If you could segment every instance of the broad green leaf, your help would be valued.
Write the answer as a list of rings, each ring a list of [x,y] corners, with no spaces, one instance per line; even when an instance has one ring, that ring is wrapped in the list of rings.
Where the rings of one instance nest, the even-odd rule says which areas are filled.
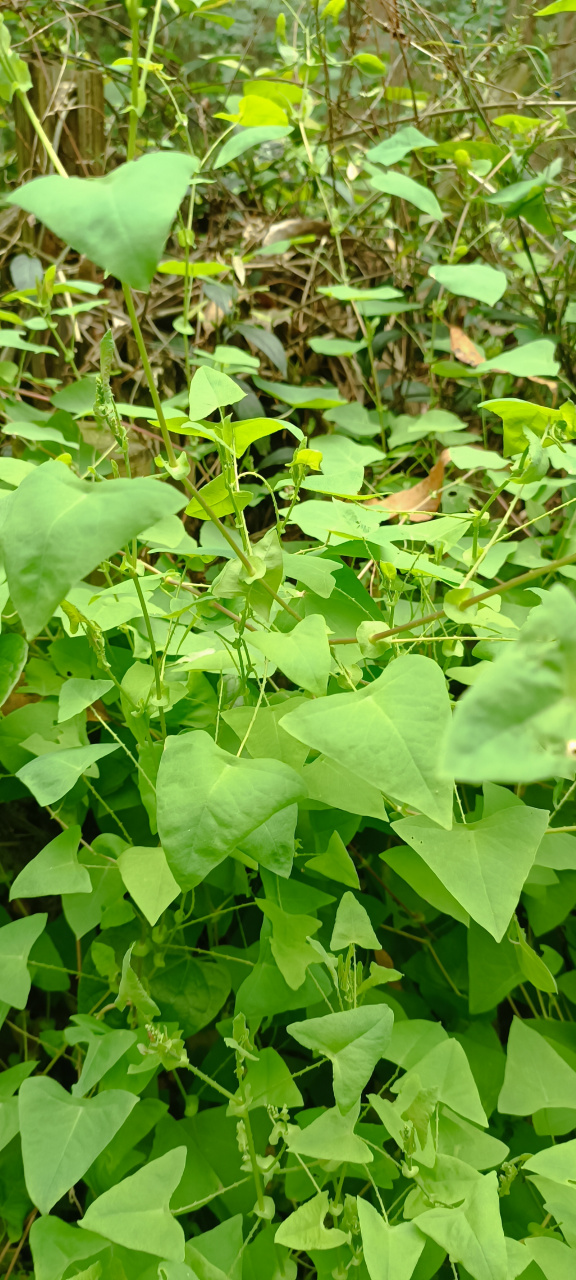
[[[391,1226],[374,1207],[370,1202],[358,1195],[357,1204],[365,1263],[371,1280],[410,1280],[425,1245],[425,1239],[415,1223],[409,1222]]]
[[[557,1182],[569,1184],[575,1182],[576,1138],[551,1147],[546,1148],[531,1156],[524,1166],[527,1170],[543,1176]]]
[[[95,680],[76,678],[70,678],[63,683],[59,695],[58,723],[72,718],[96,702],[114,687],[113,682],[107,679]]]
[[[497,812],[477,822],[455,824],[449,832],[423,818],[408,818],[392,824],[395,832],[415,850],[449,891],[473,918],[499,942],[503,937],[519,899],[523,884],[534,861],[539,844],[547,828],[549,815],[546,810],[518,806]]]
[[[527,1026],[518,1018],[514,1018],[508,1040],[505,1078],[498,1102],[498,1111],[513,1115],[532,1115],[536,1112],[560,1108],[575,1108],[576,1073],[539,1033]]]
[[[183,504],[182,496],[175,488],[153,479],[114,480],[110,483],[96,483],[79,480],[64,463],[54,461],[35,468],[10,497],[10,518],[2,529],[2,542],[11,597],[29,636],[37,634],[45,625],[70,588],[141,531],[165,515],[175,513]],[[31,509],[35,520],[30,520]]]
[[[349,1241],[349,1234],[336,1227],[329,1229],[324,1224],[324,1220],[329,1210],[329,1192],[320,1192],[293,1212],[280,1224],[275,1234],[275,1242],[291,1249],[307,1251],[332,1249]]]
[[[33,423],[13,421],[2,428],[6,435],[14,436],[27,441],[40,443],[59,444],[65,447],[67,451],[79,449],[79,445],[77,441],[67,439],[56,426],[44,425],[38,425]],[[3,337],[0,333],[0,342]]]
[[[28,960],[31,949],[42,933],[46,925],[48,917],[46,913],[37,913],[11,922],[0,928],[0,1001],[11,1007],[22,1009],[26,1007],[31,985],[31,980],[28,968]]]
[[[244,1253],[243,1234],[243,1214],[236,1214],[222,1222],[212,1229],[193,1236],[186,1244],[185,1258],[192,1269],[189,1273],[190,1280],[241,1280]],[[168,1280],[179,1280],[177,1276],[170,1273]],[[181,1280],[189,1280],[186,1276],[182,1275]]]
[[[137,1097],[125,1091],[107,1091],[91,1099],[74,1099],[53,1079],[39,1075],[24,1082],[19,1093],[19,1113],[26,1184],[33,1203],[44,1213],[48,1213],[55,1203],[79,1180],[120,1128],[138,1101]]]
[[[393,197],[404,200],[432,218],[442,221],[444,214],[435,195],[431,190],[404,174],[388,170],[384,173],[373,171],[370,178],[370,185],[375,189]]]
[[[528,439],[525,433],[526,428],[540,437],[551,426],[563,418],[562,409],[551,408],[512,397],[502,399],[494,399],[481,402],[479,408],[487,409],[502,419],[504,431],[504,451],[505,457],[524,450],[528,444]]]
[[[36,1218],[32,1224],[29,1238],[34,1265],[34,1273],[36,1280],[60,1280],[72,1264],[80,1262],[107,1249],[109,1244],[100,1237],[87,1231],[82,1233],[78,1228],[53,1215]]]
[[[402,1096],[407,1090],[411,1080],[417,1079],[418,1085],[422,1090],[435,1089],[439,1101],[447,1105],[459,1115],[482,1127],[486,1127],[488,1123],[465,1051],[456,1039],[447,1038],[431,1049],[414,1063],[410,1072],[391,1086],[391,1091]]]
[[[151,925],[155,925],[162,914],[179,893],[180,889],[170,870],[162,847],[134,846],[123,850],[118,859],[118,865],[124,884],[133,899]]]
[[[386,820],[386,813],[381,792],[374,786],[352,773],[332,759],[322,755],[304,767],[302,774],[309,798],[350,813],[382,820]]]
[[[386,1005],[376,1005],[357,1008],[290,1024],[287,1031],[301,1044],[323,1054],[332,1062],[334,1092],[336,1103],[343,1114],[351,1110],[371,1076],[377,1063],[384,1054],[390,1039],[394,1015]]]
[[[372,926],[368,913],[353,893],[347,891],[343,895],[338,905],[330,946],[333,951],[337,951],[354,944],[369,950],[379,950],[380,942]]]
[[[0,1152],[9,1144],[19,1131],[18,1102],[16,1098],[12,1097],[0,1102]]]
[[[545,596],[542,604],[532,611],[514,643],[502,646],[503,652],[483,670],[477,682],[459,700],[448,742],[446,763],[462,781],[528,782],[551,776],[573,777],[575,765],[568,748],[576,736],[576,699],[572,691],[572,674],[576,652],[576,602],[567,587],[556,585]]]
[[[295,1107],[303,1105],[302,1095],[287,1066],[280,1054],[273,1047],[266,1047],[260,1051],[256,1061],[248,1060],[245,1081],[245,1088],[250,1099],[250,1110],[260,1106]]]
[[[257,125],[245,127],[241,132],[232,135],[224,144],[218,153],[212,167],[217,170],[230,163],[251,148],[260,146],[266,142],[278,140],[288,136],[292,126],[273,124],[271,125]]]
[[[224,476],[222,473],[201,487],[200,492],[204,500],[210,506],[212,513],[219,518],[232,513],[236,510],[241,510],[251,501],[252,493],[244,489],[240,489],[232,499]],[[193,497],[186,507],[186,514],[203,521],[210,519],[200,502]]]
[[[415,150],[432,148],[437,145],[435,141],[422,133],[419,129],[411,125],[407,125],[397,130],[393,135],[367,150],[366,159],[373,163],[378,163],[386,166],[395,164],[411,152]]]
[[[26,663],[28,652],[28,647],[24,639],[16,633],[1,633],[0,638],[0,707],[4,704],[17,683]]]
[[[507,1280],[508,1274],[506,1247],[499,1206],[497,1175],[492,1172],[473,1182],[462,1204],[456,1208],[435,1208],[418,1215],[417,1227],[444,1248],[454,1262],[462,1264],[475,1280]]]
[[[536,12],[536,16],[547,16],[558,13],[571,12],[576,11],[576,0],[554,0],[554,2],[543,9]]]
[[[157,780],[159,835],[171,870],[182,888],[196,885],[253,831],[279,811],[294,803],[303,794],[302,782],[293,769],[277,760],[252,760],[236,757],[223,750],[203,731],[167,738]]]
[[[319,697],[325,696],[332,663],[326,623],[320,614],[309,614],[289,632],[258,632],[250,635],[249,645],[261,652],[271,665],[269,669],[271,675],[278,667],[296,685]]]
[[[86,1043],[87,1047],[79,1078],[72,1086],[71,1091],[74,1097],[85,1097],[103,1077],[136,1043],[136,1032],[125,1029],[112,1030],[103,1021],[84,1014],[73,1015],[71,1024],[65,1029],[64,1038],[68,1044]]]
[[[374,1158],[373,1153],[368,1145],[354,1131],[359,1118],[360,1101],[355,1107],[344,1116],[337,1107],[325,1110],[310,1124],[302,1128],[292,1124],[288,1132],[287,1145],[289,1150],[314,1159],[362,1164],[372,1163]]]
[[[500,299],[507,289],[507,278],[504,272],[479,262],[470,264],[453,265],[449,264],[436,264],[429,268],[429,275],[441,285],[455,295],[474,299],[493,307]]]
[[[33,214],[63,241],[133,288],[148,291],[172,223],[195,168],[194,159],[184,154],[167,151],[149,154],[120,166],[104,177],[87,179],[74,177],[66,179],[56,174],[35,179],[21,187],[8,198],[9,202]]]
[[[295,831],[298,815],[298,806],[294,804],[288,806],[272,816],[239,842],[239,847],[242,852],[270,871],[283,877],[289,877],[292,868],[295,851]]]
[[[523,979],[517,950],[505,935],[499,943],[484,929],[471,922],[468,935],[469,1005],[471,1014],[484,1013],[495,1009]]]
[[[479,376],[492,371],[509,373],[517,377],[538,376],[554,378],[560,369],[559,363],[554,357],[555,343],[547,339],[539,339],[508,350],[476,366],[474,370],[475,374]]]
[[[305,980],[307,968],[319,958],[307,940],[311,935],[315,934],[320,926],[320,922],[313,917],[301,914],[286,913],[276,902],[257,898],[255,901],[272,925],[273,933],[271,943],[272,954],[286,982],[291,989],[298,990]]]
[[[574,1248],[571,1249],[558,1238],[553,1239],[542,1236],[525,1239],[520,1247],[527,1252],[529,1257],[540,1269],[546,1280],[572,1280],[574,1269]],[[572,11],[576,11],[576,0],[560,0],[560,3],[572,4]]]
[[[327,878],[346,885],[352,888],[359,889],[360,885],[356,868],[339,834],[336,830],[331,836],[325,853],[317,855],[306,862],[306,868]]]
[[[169,1203],[183,1175],[186,1158],[186,1147],[179,1146],[158,1159],[150,1161],[142,1168],[113,1187],[91,1203],[79,1225],[125,1247],[156,1255],[169,1261],[180,1262],[184,1260],[185,1239],[183,1229],[170,1213]]]
[[[269,381],[256,377],[252,380],[258,388],[273,397],[295,408],[303,409],[307,408],[328,409],[344,404],[345,400],[335,388],[329,385],[312,387],[304,386],[295,386],[283,383]]]
[[[387,849],[379,855],[386,864],[409,885],[425,901],[438,910],[453,917],[468,926],[471,917],[458,900],[454,897],[420,854],[406,844]]]
[[[484,1132],[454,1113],[449,1107],[441,1106],[439,1110],[438,1125],[438,1154],[455,1156],[477,1170],[482,1171],[501,1165],[509,1154],[509,1147],[489,1133]]]
[[[450,709],[445,680],[437,664],[423,656],[404,656],[398,658],[371,684],[361,691],[332,697],[303,705],[282,718],[282,727],[313,749],[322,752],[399,803],[411,805],[448,828],[452,820],[452,781],[439,768],[439,746],[448,728]]]
[[[13,883],[10,892],[10,899],[25,897],[35,897],[68,893],[91,893],[92,885],[88,871],[78,863],[77,853],[81,834],[81,827],[75,826],[65,830],[46,845],[36,857],[26,864]]]
[[[194,421],[205,418],[217,410],[236,403],[245,398],[246,394],[236,382],[226,374],[203,365],[197,369],[190,384],[190,412]]]
[[[17,775],[25,784],[40,805],[52,804],[67,794],[85,772],[94,777],[94,767],[97,761],[118,750],[118,744],[112,743],[58,750],[42,755],[30,761],[17,771]]]

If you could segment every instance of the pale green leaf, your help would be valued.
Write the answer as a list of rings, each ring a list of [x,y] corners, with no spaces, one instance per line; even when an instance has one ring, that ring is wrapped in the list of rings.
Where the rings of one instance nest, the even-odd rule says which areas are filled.
[[[391,1225],[382,1217],[370,1202],[358,1195],[357,1204],[365,1263],[371,1280],[410,1280],[425,1245],[425,1238],[414,1223],[410,1222]]]
[[[202,365],[196,371],[190,384],[190,412],[194,421],[205,418],[217,410],[236,403],[245,398],[246,393],[241,389],[235,381],[226,374]]]
[[[156,1255],[169,1261],[180,1262],[184,1260],[185,1239],[183,1229],[170,1213],[169,1202],[182,1178],[186,1159],[186,1147],[179,1146],[157,1159],[148,1162],[144,1167],[114,1186],[91,1203],[79,1224],[83,1229],[91,1231],[127,1248]]]
[[[329,1209],[329,1192],[320,1192],[293,1212],[280,1225],[276,1231],[275,1238],[276,1243],[292,1249],[307,1251],[332,1249],[347,1242],[350,1235],[337,1228],[326,1228],[324,1221]]]
[[[56,802],[69,792],[82,775],[89,772],[93,777],[93,768],[97,761],[118,750],[118,743],[95,745],[84,747],[76,747],[48,753],[31,760],[17,771],[17,776],[24,783],[40,805],[47,805]]]
[[[439,667],[430,659],[418,656],[398,657],[373,683],[360,691],[306,704],[286,715],[281,722],[284,729],[315,750],[320,751],[398,802],[413,806],[448,828],[452,820],[452,780],[440,771],[438,748],[449,726],[450,708],[445,680]]]
[[[288,1133],[287,1144],[289,1150],[303,1156],[321,1160],[362,1164],[372,1163],[374,1158],[373,1153],[368,1145],[353,1131],[359,1118],[360,1106],[359,1100],[355,1107],[344,1116],[337,1107],[325,1110],[312,1123],[301,1128],[295,1125],[291,1126]]]
[[[576,1093],[576,1073],[541,1035],[518,1018],[514,1018],[508,1040],[504,1083],[498,1101],[498,1111],[513,1115],[532,1115],[536,1112],[562,1108],[575,1109]]]
[[[95,679],[70,678],[63,683],[59,695],[58,722],[64,722],[74,717],[96,702],[114,687],[113,681],[105,679]]]
[[[17,683],[26,663],[28,652],[28,647],[24,639],[16,633],[1,633],[0,638],[0,707],[4,704]]]
[[[26,1185],[33,1203],[44,1213],[48,1213],[52,1207],[83,1175],[116,1134],[138,1101],[135,1096],[125,1091],[107,1091],[92,1099],[75,1099],[54,1080],[44,1076],[36,1076],[24,1082],[19,1093],[19,1114]]]
[[[195,168],[195,162],[190,156],[176,152],[165,151],[151,154],[119,166],[104,177],[87,179],[75,177],[65,178],[57,174],[31,180],[8,197],[8,201],[33,214],[63,241],[133,288],[147,292],[159,261],[172,223]]]
[[[134,901],[151,925],[155,925],[162,914],[179,893],[180,889],[170,870],[162,847],[134,846],[123,850],[118,859],[118,865],[124,884]]]
[[[70,588],[143,529],[167,514],[173,514],[183,506],[183,496],[173,487],[153,479],[115,480],[111,483],[96,483],[80,480],[64,463],[53,461],[38,467],[28,475],[10,497],[10,518],[2,528],[2,542],[11,597],[29,636],[37,634],[48,621]],[[35,520],[30,520],[31,509]]]
[[[307,968],[317,961],[317,956],[307,939],[318,931],[321,923],[313,917],[302,914],[287,913],[275,902],[258,898],[255,901],[272,925],[272,938],[271,945],[273,956],[288,986],[293,990],[298,990],[305,980]]]
[[[355,889],[360,889],[360,884],[356,868],[339,834],[336,830],[331,836],[325,853],[317,855],[306,862],[305,867],[309,870]]]
[[[11,922],[0,928],[0,1000],[7,1005],[19,1009],[25,1009],[32,981],[28,969],[28,957],[33,946],[44,930],[48,917],[46,913],[37,913]]]
[[[354,944],[369,950],[379,950],[381,944],[372,926],[368,913],[353,893],[347,891],[343,895],[338,905],[330,946],[333,951],[337,951]]]
[[[332,1062],[334,1093],[336,1102],[343,1114],[352,1109],[371,1077],[377,1063],[384,1054],[390,1039],[393,1021],[392,1011],[386,1005],[364,1006],[288,1025],[288,1032],[302,1045],[323,1054]]]
[[[499,1206],[497,1177],[495,1173],[490,1173],[473,1183],[462,1204],[456,1208],[435,1208],[418,1215],[417,1227],[444,1248],[454,1262],[462,1264],[475,1280],[507,1280],[508,1274],[506,1247]]]
[[[25,865],[11,886],[10,899],[25,897],[34,897],[67,893],[91,893],[92,885],[88,871],[78,863],[77,853],[81,834],[80,826],[67,828],[45,846],[37,856]]]
[[[373,171],[370,178],[370,185],[375,189],[391,196],[405,201],[430,217],[440,221],[444,219],[444,214],[433,191],[404,174],[389,170],[384,173]]]
[[[275,141],[288,136],[291,131],[291,127],[286,125],[259,125],[245,127],[239,132],[228,138],[218,153],[213,164],[213,169],[218,169],[230,163],[251,148],[261,146],[264,142]]]
[[[507,278],[504,272],[480,262],[456,265],[446,264],[436,264],[429,268],[429,275],[446,289],[458,296],[471,298],[493,306],[500,300],[507,288]]]
[[[259,632],[249,635],[249,645],[259,650],[270,663],[269,674],[278,668],[296,685],[319,697],[325,695],[332,662],[326,624],[320,614],[309,614],[289,632]]]

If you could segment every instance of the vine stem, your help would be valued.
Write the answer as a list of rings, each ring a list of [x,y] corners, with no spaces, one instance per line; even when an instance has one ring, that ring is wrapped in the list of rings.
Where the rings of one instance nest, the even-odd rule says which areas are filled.
[[[471,606],[495,595],[500,595],[513,588],[524,585],[548,573],[553,572],[576,561],[576,553],[572,553],[563,557],[550,561],[544,565],[517,576],[471,597],[459,605],[460,609],[465,610]],[[443,616],[446,611],[442,608],[429,614],[400,625],[376,633],[371,637],[371,641],[379,641],[400,633],[412,630],[417,627],[436,621]],[[357,636],[330,640],[330,645],[336,645],[357,643]]]
[[[136,148],[138,120],[139,85],[139,17],[137,0],[134,0],[130,7],[131,31],[131,103],[126,158],[128,162],[134,159]]]
[[[60,176],[68,179],[68,175],[58,156],[30,102],[24,90],[17,90],[17,95],[37,135],[54,167]]]

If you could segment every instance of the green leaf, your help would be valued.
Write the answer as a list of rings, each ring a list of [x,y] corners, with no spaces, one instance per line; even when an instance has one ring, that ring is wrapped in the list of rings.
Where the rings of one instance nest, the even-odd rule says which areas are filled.
[[[306,868],[316,873],[355,889],[360,889],[360,884],[356,868],[351,857],[346,848],[339,833],[335,831],[330,838],[326,852],[312,858],[305,863]]]
[[[384,1054],[390,1039],[393,1021],[392,1011],[384,1004],[357,1008],[290,1024],[288,1028],[289,1033],[302,1045],[323,1054],[332,1062],[334,1093],[337,1105],[344,1114],[354,1106],[371,1077],[377,1063]]]
[[[404,200],[432,218],[442,221],[444,214],[433,192],[405,174],[389,171],[382,173],[376,171],[371,174],[370,185],[376,190],[396,198]]]
[[[10,33],[4,22],[4,18],[0,14],[0,100],[11,103],[14,93],[19,90],[25,92],[32,87],[29,69],[25,61],[18,56],[11,48],[11,42]]]
[[[381,793],[378,789],[332,760],[322,755],[304,767],[302,776],[310,799],[366,818],[371,817],[381,820],[386,820],[386,812]],[[351,887],[356,887],[355,882],[351,882]]]
[[[108,1248],[107,1242],[100,1237],[89,1232],[81,1232],[78,1228],[54,1216],[45,1216],[34,1219],[29,1236],[34,1264],[34,1273],[36,1280],[60,1280],[72,1264],[86,1259]]]
[[[497,1176],[493,1172],[472,1183],[471,1188],[460,1206],[456,1208],[435,1208],[420,1214],[417,1219],[418,1228],[446,1250],[453,1262],[462,1264],[475,1280],[507,1280],[508,1274],[506,1247],[499,1206]]]
[[[218,153],[212,167],[218,169],[230,163],[251,148],[260,146],[266,142],[278,140],[288,136],[292,130],[291,126],[281,125],[262,125],[244,127],[241,132],[232,135],[224,144]]]
[[[293,990],[298,990],[305,980],[307,968],[319,959],[307,940],[312,935],[316,933],[321,924],[318,920],[310,916],[285,912],[277,903],[263,899],[254,900],[272,925],[273,934],[271,942],[271,947],[274,958],[288,986]]]
[[[472,922],[468,934],[469,1004],[471,1014],[478,1014],[494,1010],[523,979],[517,950],[505,935],[500,942],[496,942],[489,932]]]
[[[510,942],[517,948],[519,964],[523,978],[533,984],[537,990],[552,994],[556,994],[558,990],[554,977],[545,962],[527,942],[525,931],[520,926],[514,917],[509,933]]]
[[[503,937],[519,899],[523,884],[534,861],[539,844],[547,828],[549,815],[546,810],[518,806],[497,812],[477,822],[456,824],[449,832],[423,818],[408,818],[392,824],[395,832],[417,852],[447,889],[474,919],[499,942]]]
[[[182,888],[196,885],[249,835],[276,813],[294,803],[303,793],[302,782],[293,769],[277,760],[250,760],[234,756],[223,750],[205,732],[195,732],[167,739],[158,775],[158,831],[171,870]],[[194,787],[189,786],[193,777]]]
[[[259,632],[250,635],[249,645],[261,652],[270,663],[269,674],[278,668],[296,685],[319,697],[325,696],[332,663],[326,623],[320,614],[309,614],[289,632]]]
[[[2,528],[2,540],[11,598],[23,622],[28,636],[36,635],[47,623],[69,589],[142,530],[166,514],[173,514],[183,506],[182,496],[175,488],[152,479],[115,480],[111,483],[96,483],[80,480],[62,462],[54,461],[35,468],[10,497],[10,518]],[[35,520],[30,520],[31,509]]]
[[[553,15],[557,13],[572,12],[576,12],[576,0],[554,0],[556,1],[543,9],[536,12],[536,17]]]
[[[498,1111],[513,1115],[532,1115],[536,1112],[560,1108],[575,1108],[576,1073],[541,1035],[518,1018],[513,1018],[508,1041],[504,1082],[498,1101]]]
[[[450,709],[445,680],[439,667],[430,659],[418,656],[402,656],[397,659],[370,685],[358,692],[334,696],[318,702],[306,703],[282,718],[282,727],[313,749],[322,752],[399,803],[411,805],[448,828],[452,820],[452,781],[439,768],[438,747],[449,725]]]
[[[446,762],[463,781],[529,782],[552,775],[569,778],[574,775],[574,763],[568,746],[576,737],[576,700],[572,692],[572,674],[576,653],[576,602],[566,587],[556,585],[546,594],[542,603],[532,611],[513,644],[502,646],[504,652],[483,670],[477,682],[459,700],[448,741]]]
[[[65,830],[46,845],[36,857],[26,864],[11,886],[10,900],[22,897],[35,897],[68,893],[91,893],[92,885],[88,871],[78,863],[77,852],[81,835],[81,827],[75,826]]]
[[[132,953],[135,943],[131,944],[123,959],[118,995],[114,1003],[122,1012],[127,1006],[135,1008],[142,1022],[148,1022],[160,1014],[160,1010],[155,1002],[148,993],[132,967],[131,962]]]
[[[113,681],[105,679],[97,680],[75,678],[70,678],[63,683],[59,695],[58,722],[64,722],[74,717],[93,704],[101,698],[114,687]]]
[[[214,515],[219,518],[232,513],[236,510],[242,510],[251,500],[252,495],[250,491],[239,489],[232,500],[226,481],[225,476],[221,473],[213,480],[201,487],[200,492],[204,500],[210,507]],[[196,498],[192,498],[186,507],[186,514],[204,521],[210,518],[200,503]]]
[[[44,930],[48,917],[46,913],[37,913],[11,922],[0,928],[0,1001],[19,1009],[25,1009],[32,981],[28,969],[28,957],[33,946]]]
[[[226,374],[202,365],[196,371],[190,384],[190,412],[194,421],[205,418],[217,410],[236,403],[245,398],[246,394],[236,382]]]
[[[30,761],[17,771],[16,776],[24,783],[40,805],[52,804],[68,793],[85,772],[94,777],[94,767],[97,761],[118,750],[118,744],[112,743],[58,750],[42,755]]]
[[[321,409],[330,409],[346,403],[342,396],[334,387],[327,385],[313,387],[303,386],[294,386],[283,383],[268,381],[255,376],[253,380],[258,388],[273,397],[298,409],[312,408]]]
[[[410,1071],[391,1087],[392,1093],[404,1094],[408,1089],[409,1082],[416,1078],[420,1089],[435,1089],[439,1101],[451,1107],[453,1111],[476,1124],[485,1127],[488,1123],[465,1051],[456,1039],[446,1038],[423,1055],[410,1060]]]
[[[179,893],[180,889],[170,870],[162,847],[134,846],[123,850],[118,859],[118,866],[126,888],[135,902],[151,925],[155,925],[162,914]]]
[[[248,1060],[245,1081],[245,1089],[250,1100],[249,1109],[251,1110],[259,1106],[296,1107],[303,1105],[303,1099],[299,1089],[283,1059],[273,1047],[266,1047],[260,1051],[256,1061]]]
[[[120,166],[104,177],[87,179],[74,177],[66,178],[56,174],[32,180],[7,197],[8,201],[33,214],[63,241],[136,290],[148,291],[171,226],[195,168],[194,159],[184,154],[166,151],[149,154]]]
[[[393,135],[367,150],[366,159],[373,163],[378,163],[386,166],[395,164],[411,152],[415,150],[432,148],[437,146],[435,141],[424,134],[414,126],[408,125],[397,130]]]
[[[301,1129],[295,1125],[289,1127],[287,1142],[288,1149],[300,1155],[320,1160],[366,1164],[372,1163],[374,1158],[373,1153],[368,1145],[354,1131],[360,1112],[360,1101],[355,1107],[344,1116],[337,1107],[325,1110],[310,1124]]]
[[[504,272],[479,262],[466,265],[436,264],[429,268],[429,275],[441,285],[457,296],[471,298],[493,307],[500,300],[507,288],[507,278]]]
[[[120,1128],[138,1101],[134,1095],[124,1091],[107,1091],[92,1099],[78,1099],[71,1097],[55,1080],[39,1075],[24,1082],[19,1094],[19,1113],[26,1184],[32,1200],[42,1213],[48,1213],[55,1203],[79,1180]]]
[[[180,1262],[184,1260],[185,1237],[182,1228],[170,1213],[169,1202],[182,1178],[186,1159],[186,1147],[179,1146],[157,1159],[148,1162],[144,1167],[114,1186],[90,1204],[79,1225],[83,1229],[91,1231],[127,1248],[156,1255],[169,1261]]]
[[[69,1044],[86,1043],[87,1047],[79,1078],[72,1086],[71,1091],[74,1097],[85,1097],[103,1077],[136,1043],[136,1032],[125,1029],[112,1030],[104,1022],[87,1015],[73,1015],[72,1024],[66,1028],[64,1034],[65,1041]],[[91,956],[94,957],[94,943]]]
[[[242,1226],[243,1222],[243,1214],[236,1214],[210,1230],[194,1236],[187,1242],[185,1256],[192,1269],[187,1276],[182,1275],[181,1280],[241,1280],[243,1272],[244,1247]],[[176,1274],[171,1271],[168,1280],[180,1280]]]
[[[371,1280],[410,1280],[425,1245],[425,1239],[415,1223],[409,1222],[391,1226],[377,1211],[370,1202],[358,1195],[357,1204],[365,1263]]]
[[[368,913],[352,892],[347,891],[342,897],[338,905],[330,946],[333,951],[337,951],[354,944],[369,950],[380,950],[380,942],[372,926]]]
[[[349,1235],[338,1228],[327,1229],[323,1223],[329,1209],[329,1192],[320,1192],[293,1212],[280,1224],[275,1234],[275,1242],[291,1249],[307,1251],[332,1249],[349,1241]]]
[[[79,442],[67,439],[59,429],[48,424],[41,426],[33,423],[13,421],[2,428],[6,435],[15,436],[26,441],[44,443],[54,443],[62,445],[69,451],[79,449]],[[50,351],[50,348],[41,348],[39,350]],[[32,344],[22,344],[28,347]],[[0,341],[2,336],[0,333]]]
[[[553,378],[557,375],[560,367],[559,363],[554,357],[555,343],[547,339],[539,339],[502,352],[501,354],[476,366],[474,370],[475,374],[479,376],[492,371],[509,373],[517,377],[530,377],[537,376]]]
[[[1,633],[0,638],[0,707],[4,704],[17,683],[26,663],[28,655],[28,647],[24,639],[16,633]]]

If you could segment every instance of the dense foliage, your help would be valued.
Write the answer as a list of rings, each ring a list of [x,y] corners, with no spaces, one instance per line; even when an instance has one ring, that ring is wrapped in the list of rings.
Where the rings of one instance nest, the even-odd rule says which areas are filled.
[[[558,0],[542,16],[461,0],[448,19],[440,6],[338,0],[275,8],[217,0],[85,5],[31,0],[0,16],[0,91],[3,153],[0,516],[0,781],[3,902],[0,919],[0,1270],[36,1280],[497,1280],[569,1280],[576,1254],[576,508],[576,252],[571,45],[576,0]]]

